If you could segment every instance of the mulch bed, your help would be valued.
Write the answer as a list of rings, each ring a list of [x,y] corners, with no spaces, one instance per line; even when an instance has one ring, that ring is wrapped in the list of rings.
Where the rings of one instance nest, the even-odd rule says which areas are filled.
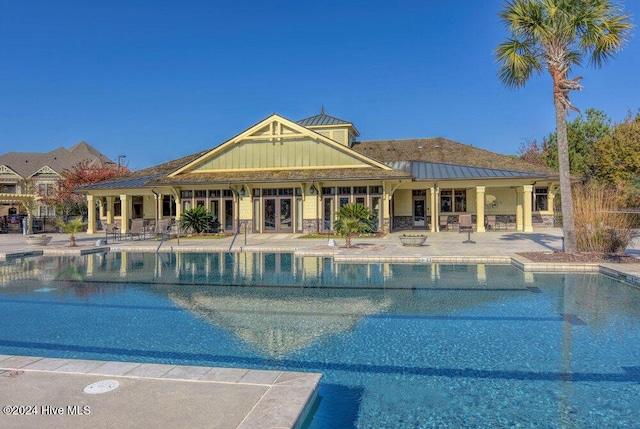
[[[597,253],[569,253],[554,251],[556,252],[522,252],[517,254],[534,262],[557,263],[640,263],[640,259],[629,255],[624,255]]]

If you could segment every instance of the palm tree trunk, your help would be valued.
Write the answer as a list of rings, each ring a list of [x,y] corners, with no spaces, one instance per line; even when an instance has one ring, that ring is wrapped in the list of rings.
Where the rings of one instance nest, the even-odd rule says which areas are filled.
[[[564,251],[570,253],[577,253],[577,242],[576,238],[571,181],[567,132],[566,114],[565,108],[559,98],[555,96],[556,129],[558,148],[558,153],[559,173],[561,196],[561,204],[564,241]]]

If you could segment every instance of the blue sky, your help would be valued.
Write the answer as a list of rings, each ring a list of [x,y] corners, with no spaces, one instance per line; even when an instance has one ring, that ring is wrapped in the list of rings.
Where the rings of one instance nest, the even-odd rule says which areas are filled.
[[[121,154],[132,169],[140,169],[216,146],[274,112],[295,121],[318,113],[323,105],[327,114],[353,122],[364,140],[415,138],[440,136],[505,154],[515,154],[524,140],[541,139],[555,129],[550,79],[546,74],[534,78],[521,90],[506,89],[498,80],[493,50],[507,35],[497,16],[503,5],[503,0],[399,1],[310,1],[170,1],[162,0],[58,1],[0,0],[0,152],[15,151],[46,152],[62,146],[68,148],[83,139],[114,160]],[[616,123],[640,107],[640,37],[635,35],[613,61],[601,69],[574,69],[574,76],[583,75],[584,90],[571,96],[574,104],[583,110],[592,107],[606,112]],[[628,0],[622,3],[636,25],[640,15],[640,1]]]

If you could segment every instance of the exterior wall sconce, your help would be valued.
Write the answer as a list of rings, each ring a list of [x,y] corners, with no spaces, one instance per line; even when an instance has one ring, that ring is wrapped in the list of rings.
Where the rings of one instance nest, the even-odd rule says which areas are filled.
[[[241,198],[246,196],[246,190],[243,184],[239,192],[239,194]]]
[[[309,190],[310,195],[316,195],[318,191],[314,184],[312,184]]]

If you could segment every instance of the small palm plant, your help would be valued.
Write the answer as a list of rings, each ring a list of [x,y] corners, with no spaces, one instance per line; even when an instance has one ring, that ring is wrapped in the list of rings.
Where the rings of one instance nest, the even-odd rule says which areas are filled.
[[[180,221],[180,227],[185,230],[191,230],[193,233],[198,234],[208,231],[213,227],[214,223],[213,216],[202,206],[197,206],[182,213]]]
[[[337,213],[337,219],[334,224],[334,228],[341,236],[346,237],[345,243],[346,247],[351,247],[351,237],[355,234],[375,231],[376,226],[373,220],[373,214],[365,205],[356,203],[356,204],[344,204]]]
[[[75,234],[84,230],[88,223],[82,221],[83,218],[77,217],[67,222],[62,221],[64,220],[57,220],[56,224],[62,232],[70,234],[70,243],[69,247],[76,247],[76,241]]]

